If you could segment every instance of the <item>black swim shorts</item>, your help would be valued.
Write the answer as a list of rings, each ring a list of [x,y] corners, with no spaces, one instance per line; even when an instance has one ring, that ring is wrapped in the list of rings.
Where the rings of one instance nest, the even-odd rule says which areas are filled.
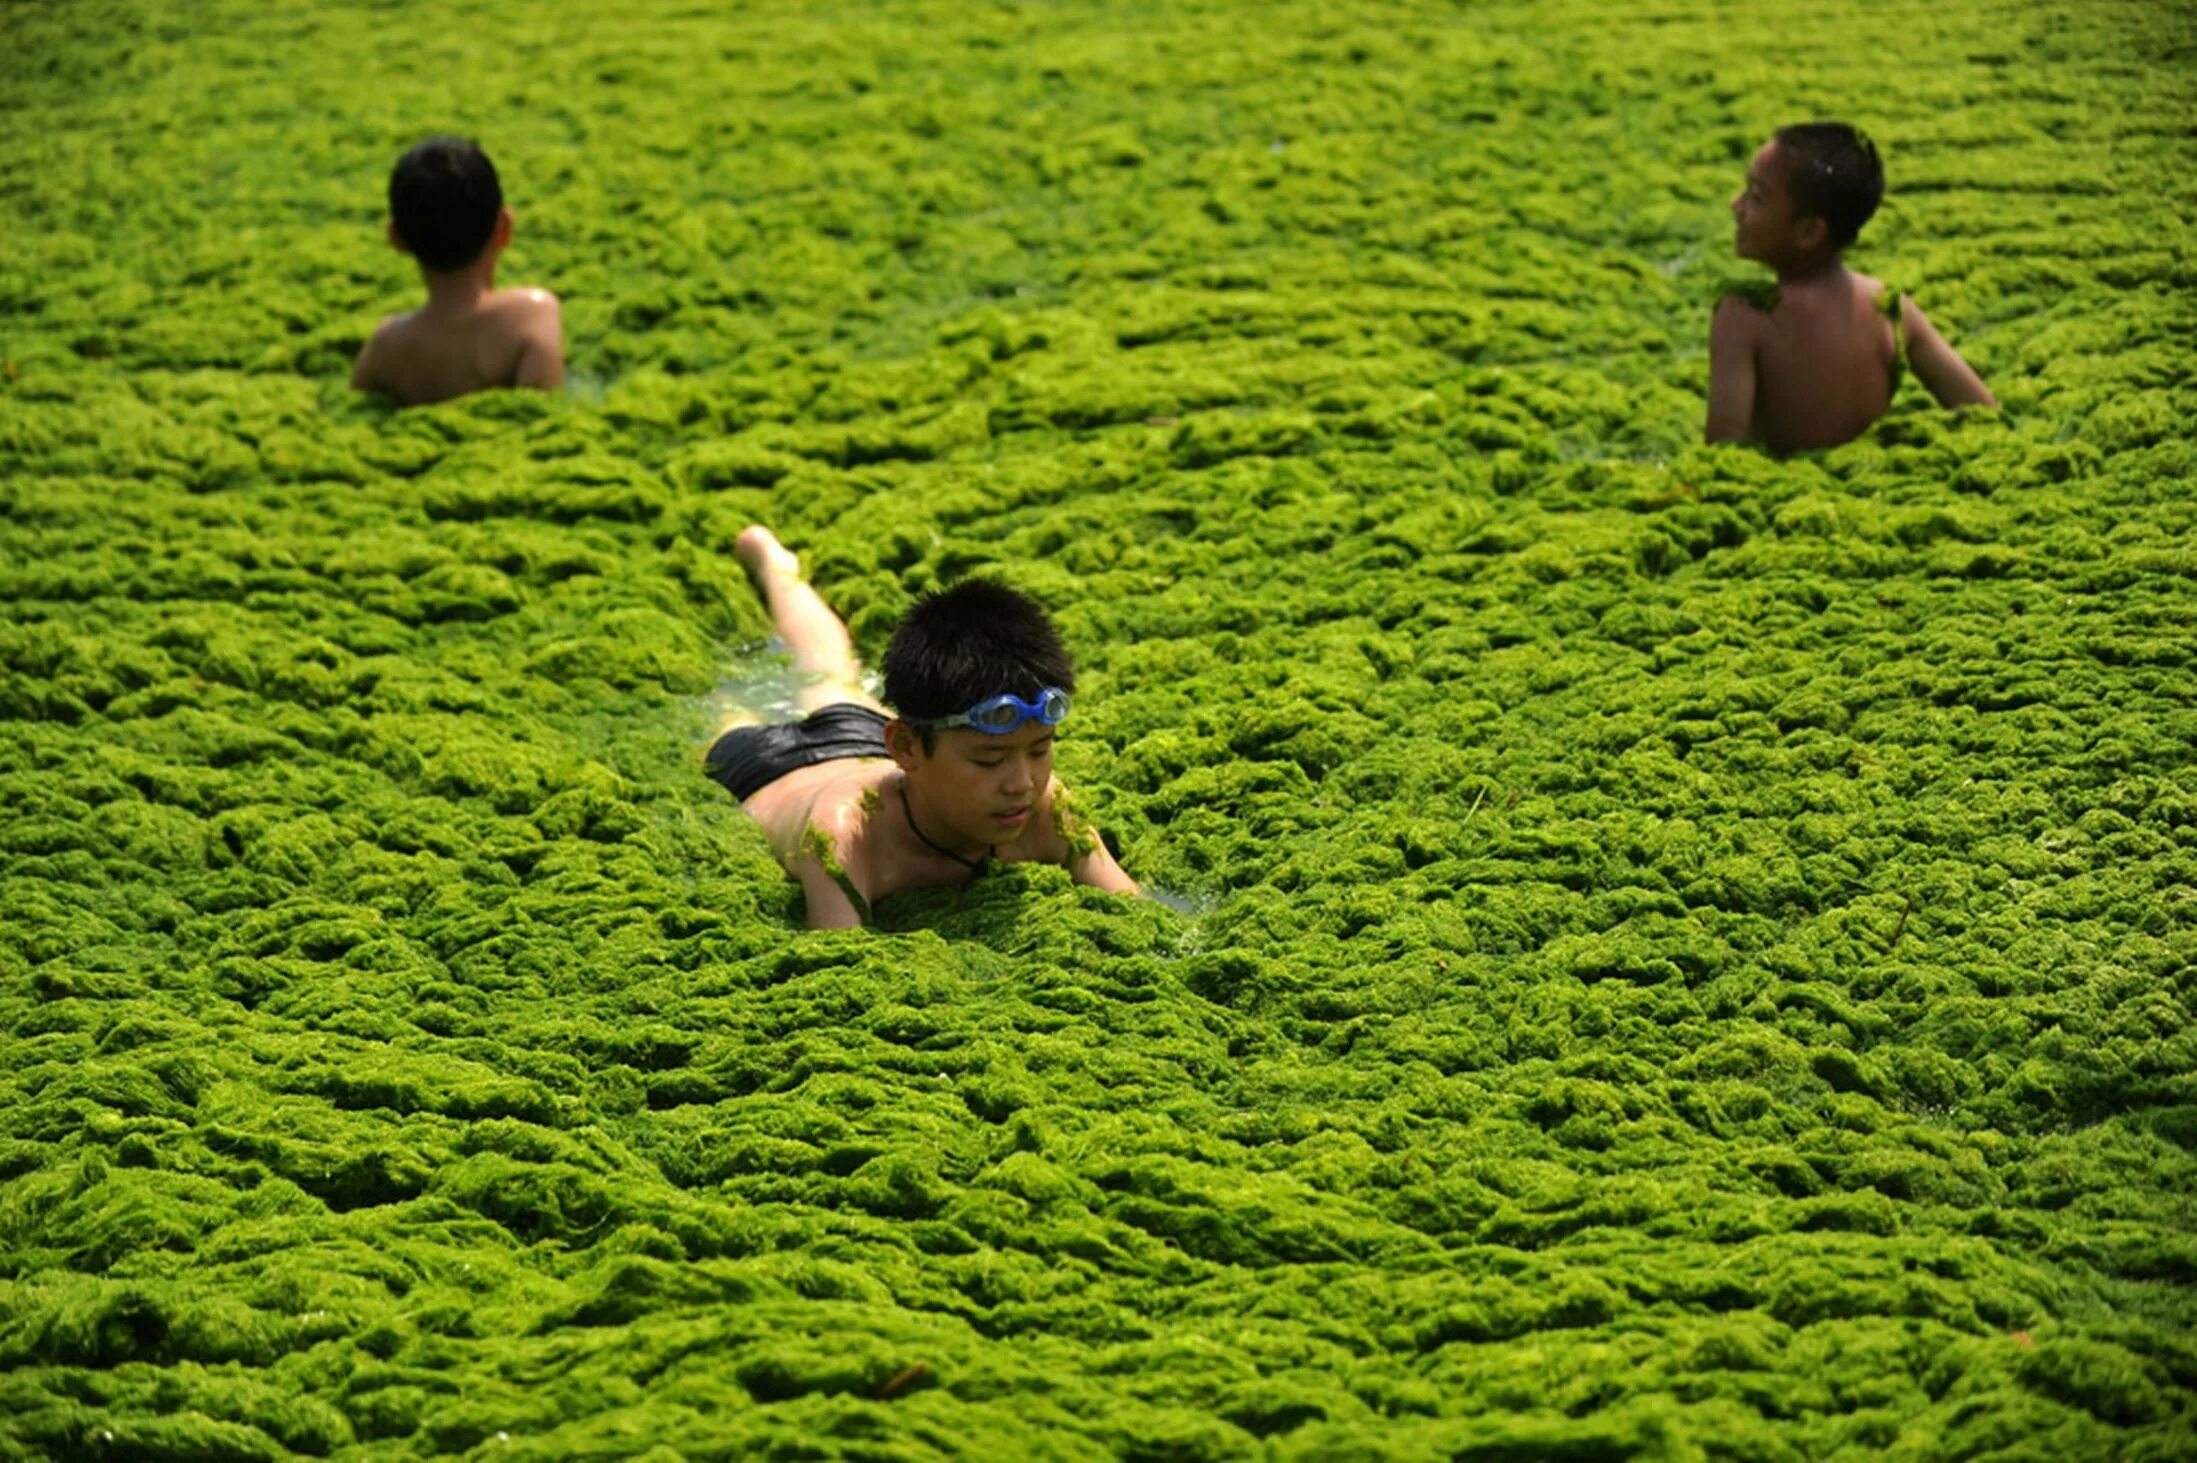
[[[797,722],[736,727],[713,742],[705,758],[705,771],[742,802],[770,783],[799,768],[834,759],[889,756],[883,733],[888,718],[874,708],[852,703],[837,703],[820,708]]]

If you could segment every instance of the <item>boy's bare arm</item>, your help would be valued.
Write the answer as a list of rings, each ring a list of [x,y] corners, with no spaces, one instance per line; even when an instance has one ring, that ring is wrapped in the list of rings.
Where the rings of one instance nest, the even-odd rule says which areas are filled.
[[[1073,852],[1069,864],[1073,882],[1107,892],[1135,896],[1141,895],[1141,888],[1119,866],[1102,840],[1097,840],[1094,829],[1094,847],[1088,852]]]
[[[849,841],[855,831],[854,822],[861,815],[844,807],[807,826],[801,837],[790,867],[805,896],[807,926],[811,929],[858,928],[867,921],[870,902],[848,871]]]
[[[521,353],[513,384],[519,387],[554,391],[561,389],[564,382],[564,354],[560,304],[556,296],[546,291],[536,291],[523,317],[521,333]]]
[[[1745,442],[1751,439],[1756,383],[1755,348],[1757,313],[1751,304],[1738,295],[1724,297],[1713,314],[1710,338],[1710,373],[1705,442]]]
[[[814,851],[804,851],[797,860],[795,873],[804,893],[807,928],[814,929],[859,928],[864,924],[863,910],[856,902],[857,895],[841,874],[837,876]]]
[[[799,867],[799,878],[805,897],[807,927],[813,930],[862,927],[863,921],[860,912],[844,890],[813,858],[804,856]]]
[[[1948,407],[1976,406],[1997,407],[1997,401],[1978,375],[1940,335],[1914,300],[1903,297],[1901,303],[1909,364],[1940,405]]]

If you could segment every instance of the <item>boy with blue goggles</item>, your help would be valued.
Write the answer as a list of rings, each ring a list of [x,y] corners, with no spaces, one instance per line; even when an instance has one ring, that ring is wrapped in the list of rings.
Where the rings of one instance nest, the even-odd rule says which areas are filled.
[[[766,528],[755,524],[733,546],[763,595],[802,681],[794,700],[801,719],[773,725],[737,718],[708,749],[704,766],[763,827],[779,860],[802,887],[812,929],[865,923],[874,901],[902,890],[963,884],[995,862],[1040,861],[1066,866],[1077,883],[1117,893],[1140,892],[1052,774],[1054,731],[1065,719],[1074,685],[1073,661],[1041,606],[1003,585],[975,579],[918,599],[893,633],[882,668],[887,705],[869,694],[847,629],[800,574],[799,562]],[[1039,688],[1029,700],[1008,688]]]

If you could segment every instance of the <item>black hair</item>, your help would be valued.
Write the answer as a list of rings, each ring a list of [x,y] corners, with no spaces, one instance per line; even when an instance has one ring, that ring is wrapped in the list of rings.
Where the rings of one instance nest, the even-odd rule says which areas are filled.
[[[478,260],[493,234],[504,202],[494,165],[474,141],[451,136],[436,136],[419,143],[403,156],[392,171],[388,189],[390,214],[398,237],[423,266],[439,271],[465,268]]]
[[[1799,215],[1823,218],[1834,247],[1842,249],[1850,245],[1880,205],[1884,190],[1884,172],[1876,146],[1860,131],[1846,123],[1822,122],[1781,127],[1773,138],[1788,161],[1788,187]]]
[[[1029,700],[1049,686],[1072,692],[1075,685],[1072,658],[1043,608],[1028,596],[996,582],[974,578],[920,598],[903,616],[889,643],[883,662],[885,698],[902,717],[918,721],[955,715],[988,698],[1007,692]],[[923,733],[926,749],[934,745],[934,732]]]

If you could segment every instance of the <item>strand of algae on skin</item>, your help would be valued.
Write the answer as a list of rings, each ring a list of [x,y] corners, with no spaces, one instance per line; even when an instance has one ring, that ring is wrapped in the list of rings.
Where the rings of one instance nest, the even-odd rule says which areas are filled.
[[[210,1454],[681,1451],[1201,1457],[1562,1451],[1581,1456],[2174,1452],[2189,1432],[2189,852],[2186,294],[2171,223],[2189,209],[2185,82],[2127,67],[2167,43],[2173,10],[1980,8],[1902,24],[1914,74],[1886,98],[1868,16],[1602,10],[1174,9],[657,18],[563,6],[519,37],[418,26],[414,11],[241,10],[186,36],[132,6],[9,12],[38,61],[0,83],[47,144],[9,153],[0,537],[0,984],[9,1100],[0,1106],[0,1436],[26,1450]],[[809,936],[760,839],[690,766],[720,650],[766,629],[726,546],[749,516],[783,525],[870,650],[915,589],[993,565],[1058,607],[1087,674],[1063,769],[1140,878],[1216,896],[1197,928],[1026,868],[880,911],[893,937]],[[1870,97],[1894,192],[1859,261],[1914,290],[2010,405],[2003,421],[1901,411],[1861,445],[1792,464],[1691,449],[1719,208],[1794,65],[1824,98]],[[495,398],[395,416],[345,401],[335,382],[366,324],[411,289],[371,220],[386,163],[425,123],[516,93],[485,135],[524,210],[514,271],[565,291],[576,356],[611,373],[598,404]],[[320,86],[328,54],[371,84]]]
[[[829,835],[820,827],[811,826],[801,840],[802,851],[815,859],[825,873],[847,897],[861,920],[867,924],[873,915],[871,906],[839,861]],[[865,801],[874,814],[875,797],[869,797]]]

